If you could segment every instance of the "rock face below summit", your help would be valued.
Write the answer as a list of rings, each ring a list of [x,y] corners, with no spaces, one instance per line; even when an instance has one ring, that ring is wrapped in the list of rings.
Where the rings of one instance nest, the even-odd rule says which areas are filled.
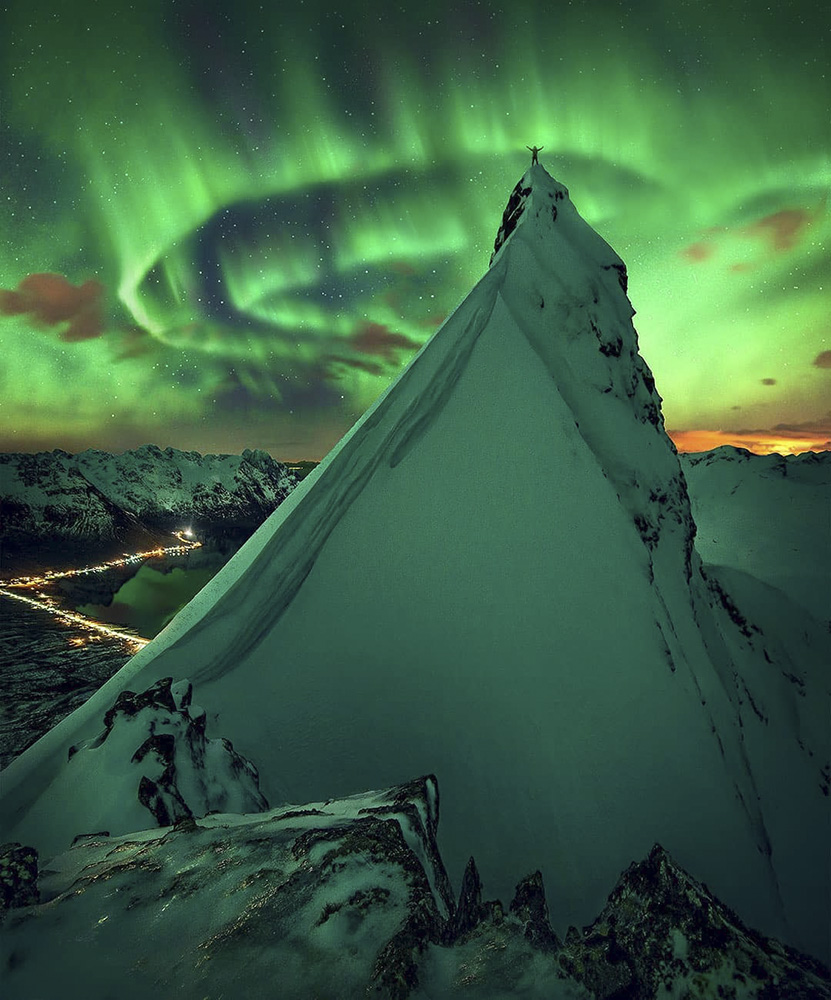
[[[144,1000],[148,996],[174,996],[189,1000],[212,996],[279,996],[283,1000],[305,1000],[317,996],[403,1000],[522,997],[526,1000],[652,1000],[659,997],[831,998],[830,974],[819,963],[750,930],[656,845],[647,859],[624,872],[598,919],[581,933],[571,927],[563,945],[551,929],[540,872],[521,880],[507,912],[499,901],[482,902],[479,878],[471,858],[458,907],[454,902],[436,839],[439,805],[437,780],[430,775],[387,790],[299,806],[283,806],[260,815],[220,814],[114,838],[102,833],[83,837],[39,874],[39,902],[27,868],[27,892],[20,892],[11,865],[0,868],[7,907],[0,944],[0,963],[9,997],[61,996],[69,1000]],[[16,844],[0,857],[35,857]]]

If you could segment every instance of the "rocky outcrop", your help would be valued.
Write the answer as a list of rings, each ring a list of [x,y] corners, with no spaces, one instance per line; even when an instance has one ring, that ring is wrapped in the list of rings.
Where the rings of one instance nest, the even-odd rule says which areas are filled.
[[[171,678],[163,678],[140,694],[124,690],[104,716],[104,730],[95,738],[69,748],[68,765],[75,772],[78,788],[89,788],[96,775],[117,775],[118,795],[110,795],[96,813],[102,827],[119,832],[147,824],[136,821],[136,801],[147,810],[160,827],[214,812],[261,812],[269,806],[259,789],[257,768],[234,750],[229,740],[206,737],[206,711],[192,703],[192,686],[185,681],[172,685]]]
[[[36,904],[39,900],[39,894],[37,886],[38,870],[38,853],[34,848],[14,843],[0,845],[0,914],[3,910]]]
[[[0,966],[7,970],[10,996],[53,995],[89,1000],[117,994],[125,1000],[156,994],[195,1000],[208,995],[260,996],[265,982],[281,1000],[306,1000],[313,996],[391,1000],[443,1000],[452,996],[570,997],[597,1000],[656,1000],[661,996],[819,1000],[831,997],[830,973],[817,962],[751,930],[656,845],[646,860],[629,866],[595,922],[581,931],[571,927],[563,944],[551,928],[541,872],[522,878],[506,913],[499,901],[482,902],[482,885],[471,857],[455,905],[436,839],[439,811],[437,779],[430,775],[394,788],[301,806],[282,806],[258,815],[213,814],[202,818],[182,817],[173,826],[115,837],[104,831],[82,837],[40,873],[39,898],[30,873],[37,875],[37,858],[30,849],[8,844],[1,869],[5,886],[9,846],[18,870],[0,945]],[[169,706],[177,697],[162,683],[107,713],[114,733],[119,718]],[[84,940],[83,964],[77,958],[76,940]]]
[[[645,861],[632,864],[619,880],[599,917],[581,933],[571,927],[559,960],[565,972],[585,985],[597,1000],[625,997],[629,1000],[650,1000],[661,995],[779,998],[810,998],[831,997],[830,971],[816,961],[747,927],[741,919],[680,867],[660,845],[655,845]]]

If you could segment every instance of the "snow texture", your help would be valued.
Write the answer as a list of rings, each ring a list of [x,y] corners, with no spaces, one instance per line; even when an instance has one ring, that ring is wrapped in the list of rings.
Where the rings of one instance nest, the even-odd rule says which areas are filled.
[[[40,878],[40,905],[20,904],[6,916],[0,948],[0,961],[10,998],[40,995],[95,1000],[116,994],[124,1000],[152,997],[261,996],[264,982],[280,1000],[306,1000],[313,996],[361,997],[369,986],[391,1000],[404,1000],[406,979],[414,979],[417,958],[429,940],[437,940],[454,903],[435,839],[438,802],[435,778],[427,777],[390,790],[248,816],[220,814],[120,837],[91,833],[54,860]]]
[[[394,383],[239,552],[165,630],[82,707],[11,764],[3,777],[1,834],[52,855],[90,824],[64,808],[71,797],[67,748],[94,735],[101,715],[124,688],[143,689],[164,677],[188,678],[220,731],[260,770],[262,790],[270,802],[325,799],[431,772],[439,774],[446,799],[439,843],[456,885],[471,853],[491,890],[505,897],[520,877],[537,867],[552,886],[551,923],[557,932],[592,919],[618,872],[659,840],[687,870],[765,932],[817,955],[827,954],[828,898],[828,680],[816,618],[806,614],[808,636],[792,651],[784,621],[769,635],[729,592],[734,580],[706,572],[694,547],[695,526],[677,453],[665,434],[652,375],[639,354],[622,260],[579,216],[564,187],[534,165],[512,195],[490,269]],[[749,589],[755,609],[765,604],[756,587]]]
[[[698,528],[697,547],[705,563],[740,571],[778,589],[823,623],[831,619],[831,531],[829,527],[829,502],[831,498],[831,452],[807,453],[798,456],[754,455],[743,449],[724,446],[710,452],[680,456],[690,494],[694,518]]]

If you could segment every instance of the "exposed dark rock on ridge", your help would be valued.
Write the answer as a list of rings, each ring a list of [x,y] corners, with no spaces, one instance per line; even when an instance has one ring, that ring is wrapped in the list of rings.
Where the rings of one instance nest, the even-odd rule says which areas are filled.
[[[160,827],[215,811],[260,812],[268,808],[268,803],[260,791],[256,766],[235,751],[229,740],[207,738],[205,710],[192,704],[192,686],[188,683],[172,684],[172,678],[163,678],[141,694],[123,690],[104,717],[104,730],[95,738],[71,747],[68,753],[68,765],[77,769],[79,782],[85,784],[102,772],[109,776],[117,769],[126,789],[135,787],[138,802],[147,809]],[[115,797],[109,809],[99,808],[98,814],[111,831],[121,832],[129,828],[122,821],[123,802]],[[134,814],[125,812],[135,823]]]
[[[33,848],[14,843],[0,845],[0,913],[8,909],[33,905],[39,903],[39,894],[37,886],[38,870],[38,852]]]
[[[568,973],[582,982],[598,1000],[626,997],[632,1000],[651,1000],[665,990],[671,995],[684,983],[692,996],[783,998],[818,998],[831,996],[831,975],[821,963],[747,927],[739,917],[680,867],[662,847],[656,844],[645,861],[632,864],[622,875],[597,920],[580,933],[571,927],[559,962]]]
[[[482,902],[482,885],[471,857],[455,905],[437,843],[438,785],[432,774],[388,790],[250,816],[224,814],[180,819],[175,826],[112,838],[105,832],[82,837],[38,876],[36,852],[16,844],[0,848],[0,880],[6,912],[0,956],[14,996],[46,991],[61,979],[86,913],[107,914],[85,946],[86,977],[71,979],[62,996],[95,1000],[115,989],[127,1000],[140,997],[151,979],[163,993],[191,1000],[232,987],[231,995],[260,996],[265,981],[285,1000],[305,1000],[314,995],[391,1000],[435,1000],[466,995],[477,996],[590,997],[594,1000],[651,1000],[660,996],[818,1000],[831,997],[831,973],[818,962],[752,930],[658,846],[623,873],[598,918],[581,932],[572,927],[562,943],[550,926],[541,872],[522,878],[506,913],[499,901]],[[164,682],[145,694],[140,711],[177,701]]]

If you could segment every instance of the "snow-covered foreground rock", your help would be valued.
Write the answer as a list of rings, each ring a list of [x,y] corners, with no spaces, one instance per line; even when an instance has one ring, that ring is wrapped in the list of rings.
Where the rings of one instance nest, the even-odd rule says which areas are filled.
[[[491,892],[508,899],[521,876],[538,868],[552,886],[551,920],[558,931],[593,920],[620,871],[659,841],[685,869],[761,931],[819,956],[827,955],[829,811],[828,636],[806,609],[803,638],[793,639],[787,619],[755,620],[775,599],[751,586],[752,616],[722,576],[701,567],[684,474],[663,426],[659,396],[638,349],[622,260],[580,219],[564,187],[535,165],[512,192],[490,270],[397,380],[188,607],[89,701],[13,762],[1,778],[0,827],[3,839],[33,845],[47,857],[66,849],[76,834],[95,829],[91,805],[69,810],[75,789],[68,750],[100,732],[101,718],[124,689],[143,691],[164,677],[193,682],[194,698],[208,710],[207,726],[259,769],[261,792],[270,803],[326,800],[435,772],[445,795],[440,844],[450,877],[457,887],[472,853]]]
[[[0,849],[0,876],[6,908],[0,944],[5,996],[15,1000],[43,996],[80,1000],[178,998],[279,996],[282,1000],[309,1000],[314,997],[432,1000],[461,996],[497,1000],[501,997],[651,1000],[657,996],[831,998],[828,972],[815,962],[749,930],[656,845],[645,862],[632,865],[620,879],[598,919],[581,932],[571,927],[563,944],[551,929],[542,878],[538,871],[521,880],[509,906],[482,900],[482,887],[472,858],[456,905],[436,842],[439,813],[438,786],[432,775],[392,789],[245,816],[219,814],[124,836],[88,835],[50,862],[35,884],[36,858],[29,848]]]
[[[66,773],[71,797],[60,807],[66,816],[74,815],[81,826],[93,819],[95,829],[107,829],[112,833],[128,832],[146,826],[149,812],[160,826],[216,811],[245,813],[265,810],[269,805],[260,792],[256,767],[236,753],[228,740],[206,738],[206,711],[192,703],[192,686],[184,680],[173,687],[167,677],[139,695],[124,690],[104,717],[104,729],[96,737],[69,748]]]

